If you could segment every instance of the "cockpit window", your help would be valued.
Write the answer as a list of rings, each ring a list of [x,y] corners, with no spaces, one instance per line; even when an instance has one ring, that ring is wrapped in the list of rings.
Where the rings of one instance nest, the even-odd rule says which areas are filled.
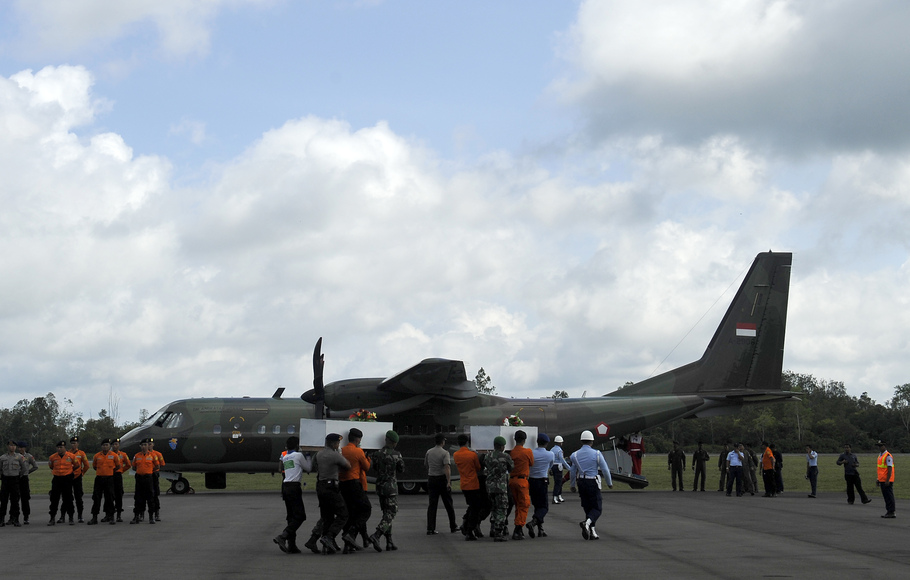
[[[166,408],[162,408],[157,411],[146,419],[141,426],[146,427],[156,423]]]
[[[175,412],[173,413],[169,413],[170,416],[163,421],[163,428],[171,430],[178,429],[184,426],[186,422],[184,412]]]
[[[169,418],[175,414],[173,412],[167,411],[162,414],[153,424],[157,427],[162,427]]]

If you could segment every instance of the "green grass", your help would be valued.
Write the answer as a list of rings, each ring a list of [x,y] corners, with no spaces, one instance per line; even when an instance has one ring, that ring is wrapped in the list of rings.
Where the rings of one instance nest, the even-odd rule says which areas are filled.
[[[227,474],[227,491],[280,491],[281,476],[268,474]],[[842,467],[836,465],[837,454],[819,454],[818,492],[845,492],[845,485]],[[809,483],[805,478],[805,456],[801,454],[785,454],[783,470],[785,493],[808,493]],[[648,454],[643,461],[643,475],[648,478],[650,486],[643,492],[671,490],[670,473],[666,467],[666,454]],[[910,455],[899,455],[895,454],[895,496],[900,499],[910,499]],[[872,497],[880,495],[875,485],[875,468],[877,454],[858,454],[860,462],[860,471],[865,491]],[[51,483],[51,474],[45,462],[39,462],[40,468],[29,477],[33,499],[48,494]],[[715,453],[709,461],[706,490],[716,490],[718,481],[717,458]],[[212,491],[205,488],[203,474],[185,472],[184,476],[198,494]],[[685,488],[690,490],[694,474],[691,465],[687,465],[684,481]],[[83,484],[85,493],[90,496],[95,473],[90,471]],[[315,475],[304,475],[305,491],[315,491]],[[134,491],[134,479],[128,476],[124,480],[125,493],[130,494]],[[168,481],[161,479],[162,493],[170,486]],[[624,484],[618,484],[613,489],[620,490],[629,489]],[[762,489],[761,477],[759,473],[759,485]],[[454,482],[453,488],[457,490],[459,486]]]

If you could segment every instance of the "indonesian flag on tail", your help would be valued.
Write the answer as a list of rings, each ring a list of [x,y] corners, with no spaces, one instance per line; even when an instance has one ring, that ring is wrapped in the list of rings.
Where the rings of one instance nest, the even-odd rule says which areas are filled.
[[[756,324],[752,323],[737,323],[736,328],[736,336],[741,337],[756,337],[756,332],[757,328]]]

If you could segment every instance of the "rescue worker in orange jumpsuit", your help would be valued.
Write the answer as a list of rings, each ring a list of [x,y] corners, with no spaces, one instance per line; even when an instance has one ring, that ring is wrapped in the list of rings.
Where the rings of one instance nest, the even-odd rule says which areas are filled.
[[[88,471],[90,465],[85,452],[79,449],[79,440],[78,436],[73,436],[70,440],[70,452],[77,458],[73,473],[73,496],[79,523],[84,523],[83,514],[84,505],[83,500],[84,491],[83,486],[83,477]],[[73,518],[73,510],[69,512],[71,523]],[[61,517],[58,523],[63,523],[63,513]]]
[[[123,484],[123,473],[130,470],[132,467],[128,454],[120,449],[120,439],[117,438],[112,441],[112,450],[117,453],[120,459],[120,467],[114,472],[113,481],[114,500],[116,515],[116,522],[122,522],[123,502],[124,491]]]
[[[340,470],[339,475],[339,491],[344,499],[348,512],[348,519],[342,534],[342,538],[345,543],[345,551],[360,550],[355,541],[359,533],[364,539],[364,548],[371,543],[376,551],[382,551],[377,540],[371,541],[367,530],[366,523],[371,515],[372,507],[365,489],[365,474],[369,470],[371,463],[360,446],[363,434],[358,428],[351,428],[348,435],[348,444],[341,449],[341,453],[351,466],[349,470]]]
[[[480,518],[483,500],[478,474],[482,472],[482,467],[477,452],[468,447],[469,439],[468,434],[459,434],[458,439],[459,449],[452,455],[460,476],[460,486],[467,505],[467,509],[463,518],[462,531],[467,541],[475,541],[483,535],[480,529]]]
[[[154,517],[155,521],[160,521],[160,487],[159,483],[160,479],[160,467],[165,466],[165,461],[163,455],[158,451],[154,449],[155,444],[153,438],[149,438],[149,450],[155,457],[157,461],[154,468],[152,483],[153,483],[153,489],[152,504],[150,504],[149,511],[150,518]],[[151,515],[154,510],[154,516]]]
[[[61,514],[73,513],[73,473],[77,458],[70,452],[66,450],[66,441],[59,441],[56,446],[58,451],[49,457],[48,463],[53,475],[50,497],[50,520],[48,525],[54,526],[59,503],[62,495]],[[64,521],[62,515],[59,524]],[[70,524],[74,523],[71,515]]]
[[[141,522],[141,517],[147,506],[150,511],[154,504],[154,489],[153,484],[154,470],[157,463],[157,458],[149,449],[149,439],[143,439],[140,443],[140,450],[134,457],[132,461],[135,472],[134,517],[129,524],[137,524]],[[155,518],[149,511],[149,524],[155,524]]]
[[[103,498],[105,516],[100,522],[115,525],[114,510],[114,494],[113,485],[114,473],[120,469],[120,459],[119,454],[112,451],[109,439],[104,439],[100,451],[94,455],[92,465],[96,472],[92,497],[93,501],[91,511],[92,517],[88,525],[98,525],[98,516]]]
[[[530,468],[534,463],[533,451],[523,446],[528,436],[523,430],[519,430],[514,433],[515,447],[509,452],[515,466],[510,473],[509,489],[516,507],[512,540],[524,540],[523,529],[527,521],[527,516],[530,505],[529,483],[528,479]]]

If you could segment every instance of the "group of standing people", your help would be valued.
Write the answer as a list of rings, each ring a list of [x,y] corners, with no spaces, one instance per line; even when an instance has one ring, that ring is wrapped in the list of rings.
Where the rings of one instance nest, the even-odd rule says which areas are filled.
[[[735,486],[737,496],[758,492],[757,469],[760,465],[765,497],[774,497],[784,492],[784,484],[782,475],[783,457],[776,445],[765,441],[762,445],[762,453],[759,460],[749,444],[739,443],[734,445],[726,444],[718,457],[718,467],[720,474],[718,491],[726,491],[726,495],[730,497]],[[894,473],[893,458],[883,441],[879,440],[876,445],[880,448],[876,469],[876,485],[881,488],[887,512],[881,517],[890,519],[895,517],[895,505],[893,491]],[[858,469],[859,461],[850,444],[844,444],[844,451],[838,458],[836,464],[844,467],[847,499],[848,504],[854,504],[857,493],[863,505],[872,502],[863,489]],[[672,489],[683,491],[682,476],[686,466],[686,456],[674,440],[672,451],[668,453],[668,468],[671,472]],[[698,448],[693,453],[691,462],[695,475],[692,491],[705,491],[706,465],[711,456],[703,448],[702,442],[698,442]],[[810,484],[809,498],[817,498],[818,466],[818,454],[810,443],[805,446],[806,456],[806,478]]]
[[[160,520],[160,509],[158,480],[160,467],[165,465],[163,455],[153,449],[153,440],[142,440],[140,452],[131,461],[127,454],[120,450],[120,439],[103,439],[100,451],[94,454],[90,463],[85,451],[81,450],[78,436],[70,438],[69,447],[64,439],[57,443],[55,452],[47,459],[52,475],[48,526],[66,523],[68,518],[69,524],[84,523],[84,478],[91,467],[96,473],[92,489],[92,503],[88,525],[122,522],[124,488],[122,474],[132,468],[136,468],[136,487],[133,524],[142,521],[147,507],[150,524]],[[0,488],[0,527],[11,525],[17,527],[30,524],[30,488],[29,475],[39,468],[36,460],[28,451],[26,442],[8,441],[8,452],[0,456],[0,470],[2,477]],[[99,522],[98,518],[102,509],[105,515]],[[6,521],[8,504],[10,520]]]

